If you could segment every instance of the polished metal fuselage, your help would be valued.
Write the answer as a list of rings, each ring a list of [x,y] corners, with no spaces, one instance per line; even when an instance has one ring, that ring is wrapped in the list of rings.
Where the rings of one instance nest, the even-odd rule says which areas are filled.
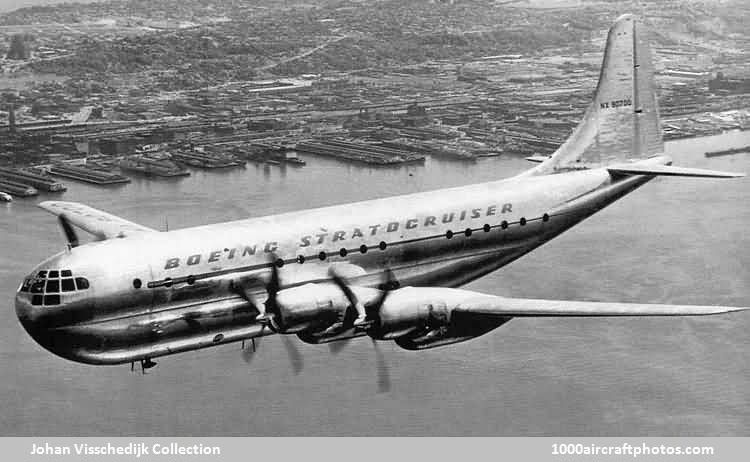
[[[17,313],[27,330],[45,348],[68,359],[93,364],[118,364],[242,340],[272,333],[254,320],[256,315],[233,287],[245,283],[260,307],[265,297],[263,280],[268,278],[271,265],[278,265],[283,288],[329,280],[332,266],[354,286],[376,287],[384,281],[384,272],[390,268],[400,285],[457,287],[506,265],[650,180],[649,176],[614,178],[603,168],[543,176],[518,177],[498,181],[159,233],[136,233],[125,238],[94,242],[63,251],[42,263],[32,271],[66,268],[89,279],[91,290],[66,296],[59,307],[31,306],[29,293],[16,294]]]

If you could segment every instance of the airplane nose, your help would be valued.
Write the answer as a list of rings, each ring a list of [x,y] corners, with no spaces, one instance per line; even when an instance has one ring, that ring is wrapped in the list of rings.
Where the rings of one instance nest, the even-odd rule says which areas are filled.
[[[15,301],[15,308],[17,316],[22,325],[28,330],[33,326],[37,317],[36,308],[32,306],[27,294],[21,293],[20,292],[16,294]]]

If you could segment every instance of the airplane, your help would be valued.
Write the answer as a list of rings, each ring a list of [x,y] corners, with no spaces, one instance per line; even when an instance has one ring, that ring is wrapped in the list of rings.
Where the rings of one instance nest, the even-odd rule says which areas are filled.
[[[280,334],[294,356],[293,335],[305,343],[339,345],[350,339],[368,336],[377,348],[377,342],[391,340],[406,350],[422,350],[466,341],[488,333],[517,317],[692,316],[742,311],[749,307],[679,305],[509,298],[457,288],[509,264],[658,176],[733,178],[745,175],[674,166],[664,151],[649,47],[642,24],[631,14],[619,17],[608,33],[599,80],[591,103],[572,135],[549,157],[531,158],[537,165],[513,177],[484,183],[161,232],[76,202],[46,201],[38,206],[56,215],[67,239],[67,248],[36,266],[20,285],[15,298],[16,313],[23,327],[38,344],[62,358],[93,365],[140,364],[143,372],[155,365],[154,358],[235,342],[252,341],[265,335]],[[95,241],[82,244],[74,226],[94,235]]]

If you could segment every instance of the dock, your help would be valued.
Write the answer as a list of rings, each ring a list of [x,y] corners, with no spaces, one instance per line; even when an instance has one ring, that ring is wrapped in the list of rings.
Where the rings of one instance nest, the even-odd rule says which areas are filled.
[[[750,152],[750,146],[741,147],[730,149],[706,152],[704,157],[714,157],[728,155]]]
[[[234,158],[224,155],[213,155],[208,153],[193,151],[179,150],[170,153],[171,158],[179,163],[196,168],[210,169],[244,167],[245,163]]]
[[[27,197],[34,196],[38,195],[38,190],[35,188],[26,184],[21,183],[10,180],[0,179],[0,190],[8,193],[14,196],[21,197]]]
[[[128,183],[132,180],[124,176],[117,174],[91,168],[84,166],[76,166],[64,164],[56,164],[49,168],[50,175],[62,177],[97,185],[107,185]]]
[[[169,159],[164,157],[153,157],[142,155],[134,155],[123,159],[119,164],[120,170],[142,174],[147,176],[164,177],[174,177],[189,176],[190,172]]]
[[[381,165],[390,165],[419,162],[424,162],[425,156],[411,152],[391,148],[376,144],[358,142],[336,139],[326,139],[328,140],[305,141],[297,144],[296,151],[304,153],[327,156],[370,164]]]
[[[47,175],[40,174],[18,169],[4,168],[0,168],[0,181],[4,180],[8,180],[26,184],[40,190],[51,192],[62,192],[67,189],[64,184],[57,181]]]

